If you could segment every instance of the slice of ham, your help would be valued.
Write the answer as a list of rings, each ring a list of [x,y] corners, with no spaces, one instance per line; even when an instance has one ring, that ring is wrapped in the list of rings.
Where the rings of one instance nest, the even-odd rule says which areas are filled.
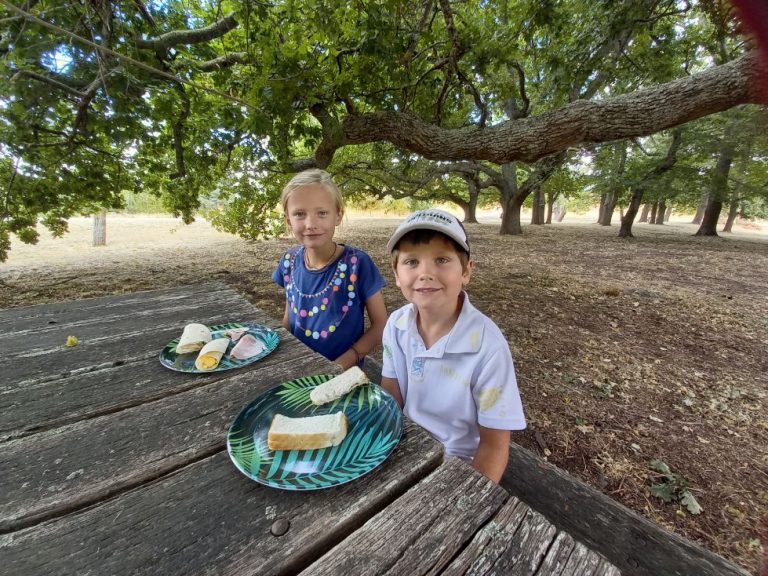
[[[230,357],[235,359],[242,360],[249,358],[258,354],[265,349],[265,344],[250,334],[246,334],[241,337],[230,353]]]
[[[224,334],[227,337],[233,342],[237,342],[242,336],[248,332],[248,328],[233,328],[225,331]]]

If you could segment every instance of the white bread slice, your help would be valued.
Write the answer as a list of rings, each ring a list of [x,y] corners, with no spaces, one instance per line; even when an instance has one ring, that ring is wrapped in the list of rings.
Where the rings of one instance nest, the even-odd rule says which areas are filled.
[[[338,412],[331,414],[307,417],[291,418],[278,414],[274,416],[268,434],[268,446],[270,450],[303,450],[324,448],[340,444],[347,434],[347,418],[343,412]]]
[[[337,399],[351,391],[356,387],[369,382],[369,380],[365,373],[357,366],[353,366],[341,374],[314,388],[310,393],[310,399],[314,405],[321,405]]]

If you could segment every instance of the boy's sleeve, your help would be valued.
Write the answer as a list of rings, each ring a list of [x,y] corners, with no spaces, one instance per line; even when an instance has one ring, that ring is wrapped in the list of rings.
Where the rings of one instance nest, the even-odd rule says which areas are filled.
[[[479,425],[488,428],[503,430],[521,430],[526,428],[526,422],[517,385],[513,361],[508,346],[498,348],[489,354],[483,363],[472,391],[477,409],[477,417]]]
[[[395,329],[393,320],[393,316],[389,316],[382,337],[382,345],[383,349],[382,356],[382,377],[393,378],[397,378],[394,353],[397,346],[397,342],[395,336]]]

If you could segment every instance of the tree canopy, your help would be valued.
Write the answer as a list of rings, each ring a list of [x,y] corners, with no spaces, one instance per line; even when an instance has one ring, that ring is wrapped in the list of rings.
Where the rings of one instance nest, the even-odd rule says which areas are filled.
[[[267,222],[280,184],[288,172],[311,166],[329,167],[343,161],[345,148],[392,152],[379,166],[384,170],[396,155],[439,161],[484,163],[485,169],[520,161],[531,163],[574,147],[648,135],[742,104],[762,101],[754,79],[759,69],[758,56],[745,45],[732,14],[718,1],[643,0],[630,3],[535,0],[489,2],[437,0],[349,3],[336,0],[275,1],[181,0],[115,2],[108,0],[2,0],[0,50],[3,57],[0,104],[0,172],[3,189],[0,219],[0,259],[6,258],[10,232],[34,242],[38,218],[59,234],[72,214],[120,204],[122,189],[145,190],[162,195],[168,209],[190,221],[204,194],[215,193],[242,207],[230,226],[253,237],[269,233]]]

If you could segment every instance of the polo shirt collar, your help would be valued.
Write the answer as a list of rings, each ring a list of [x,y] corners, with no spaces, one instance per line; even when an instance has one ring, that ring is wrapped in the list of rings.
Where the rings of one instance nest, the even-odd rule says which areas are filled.
[[[456,323],[447,336],[443,338],[429,349],[423,352],[420,356],[440,357],[445,353],[473,353],[481,350],[484,330],[484,323],[481,316],[469,300],[468,293],[463,292],[464,299],[461,311]],[[417,334],[416,320],[417,314],[415,306],[410,303],[406,315],[402,316],[395,324],[396,328],[403,331],[410,330]]]

